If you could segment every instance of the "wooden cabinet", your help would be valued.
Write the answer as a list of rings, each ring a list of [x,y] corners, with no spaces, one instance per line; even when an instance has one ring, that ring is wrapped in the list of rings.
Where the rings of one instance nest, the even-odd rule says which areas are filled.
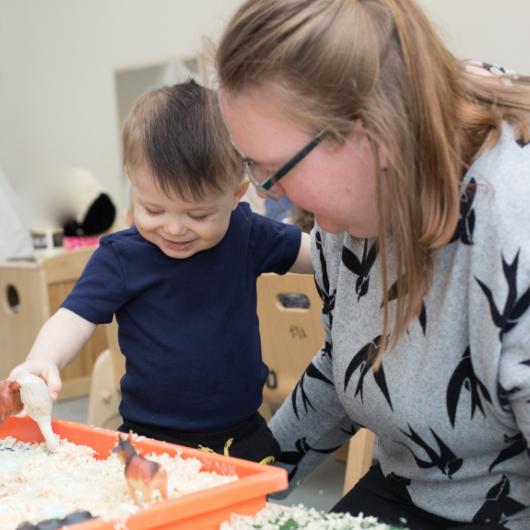
[[[6,378],[14,366],[22,362],[26,357],[41,327],[50,316],[55,313],[79,277],[94,248],[85,248],[69,251],[60,250],[55,253],[38,256],[34,261],[0,261],[0,379]],[[61,373],[63,387],[59,399],[65,399],[88,394],[90,385],[90,377],[94,361],[101,352],[107,348],[107,340],[103,326],[97,326],[94,334],[79,354]]]

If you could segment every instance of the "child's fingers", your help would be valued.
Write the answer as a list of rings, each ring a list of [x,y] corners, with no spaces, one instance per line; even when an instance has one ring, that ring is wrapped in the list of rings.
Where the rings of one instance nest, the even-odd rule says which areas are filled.
[[[53,399],[56,399],[62,387],[62,384],[60,376],[59,371],[55,365],[51,365],[48,369],[46,376],[47,384]]]
[[[14,368],[11,372],[8,377],[8,379],[14,381],[23,374],[27,373],[31,373],[29,369],[25,367],[25,363],[23,364],[18,366]]]

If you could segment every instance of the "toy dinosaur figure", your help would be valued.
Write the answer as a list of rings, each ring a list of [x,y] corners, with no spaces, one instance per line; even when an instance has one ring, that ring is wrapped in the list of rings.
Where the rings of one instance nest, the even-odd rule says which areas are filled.
[[[144,502],[151,502],[153,498],[153,493],[158,490],[163,499],[167,499],[167,471],[158,463],[145,458],[138,453],[132,443],[131,438],[131,433],[127,436],[119,434],[117,445],[112,449],[112,453],[115,453],[125,465],[124,472],[130,494],[136,503],[140,505],[142,500]],[[138,490],[143,498],[140,500],[137,495]]]

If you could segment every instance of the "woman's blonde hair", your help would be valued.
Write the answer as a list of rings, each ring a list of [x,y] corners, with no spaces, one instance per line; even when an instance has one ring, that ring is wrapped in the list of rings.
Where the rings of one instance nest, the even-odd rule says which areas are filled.
[[[291,119],[313,133],[325,128],[333,139],[340,142],[351,132],[356,121],[361,120],[371,142],[377,171],[376,196],[379,226],[378,239],[384,294],[383,338],[377,364],[386,347],[389,334],[389,288],[386,234],[391,233],[395,243],[395,272],[397,279],[397,304],[391,339],[392,347],[421,309],[422,299],[430,287],[433,273],[433,252],[448,242],[455,232],[460,213],[459,190],[463,173],[482,150],[495,144],[500,135],[502,120],[509,121],[525,143],[529,140],[530,84],[528,78],[512,78],[505,82],[472,75],[449,52],[435,33],[426,17],[412,0],[247,0],[228,24],[217,51],[216,62],[221,88],[233,93],[269,83],[281,90]],[[379,164],[379,151],[389,160],[384,184],[389,201],[383,209],[383,177]]]

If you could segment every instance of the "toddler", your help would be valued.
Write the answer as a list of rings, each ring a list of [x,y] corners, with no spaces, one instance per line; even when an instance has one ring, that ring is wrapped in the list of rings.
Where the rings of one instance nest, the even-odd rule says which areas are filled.
[[[131,228],[103,237],[81,276],[59,310],[43,326],[25,362],[13,370],[12,377],[24,371],[43,376],[56,396],[61,387],[59,371],[77,355],[98,324],[109,323],[116,314],[120,348],[126,359],[126,370],[121,382],[120,413],[124,422],[118,430],[194,447],[201,447],[251,460],[272,462],[280,449],[258,411],[268,370],[262,361],[256,303],[256,279],[261,273],[311,272],[308,238],[297,226],[284,224],[253,213],[246,203],[239,203],[246,189],[242,164],[235,152],[220,117],[215,93],[191,81],[147,92],[138,100],[126,121],[123,132],[124,165],[131,184]]]

